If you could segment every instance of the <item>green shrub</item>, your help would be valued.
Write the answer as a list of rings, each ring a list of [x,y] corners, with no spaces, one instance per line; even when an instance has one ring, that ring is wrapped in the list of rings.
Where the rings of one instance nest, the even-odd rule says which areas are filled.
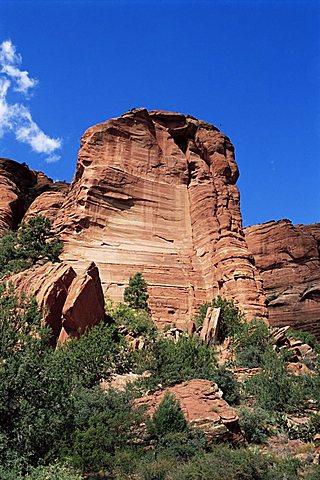
[[[105,379],[112,373],[123,373],[126,369],[126,342],[120,334],[116,325],[107,325],[100,323],[86,331],[79,339],[73,338],[58,348],[54,355],[53,361],[60,364],[68,377],[73,380],[75,385],[81,385],[89,388],[98,384],[100,380]]]
[[[315,434],[320,433],[320,414],[314,414],[308,419],[310,421],[294,426],[289,427],[286,421],[284,427],[290,439],[300,439],[305,442],[311,442]]]
[[[142,336],[147,340],[153,340],[157,335],[157,330],[149,314],[146,310],[138,310],[128,305],[121,303],[114,305],[110,302],[106,312],[108,314],[115,320],[117,324],[127,326],[130,331],[137,335]]]
[[[124,295],[124,301],[131,307],[137,309],[148,310],[148,306],[147,301],[149,296],[147,292],[148,286],[146,282],[143,278],[141,273],[137,272],[134,276],[129,279],[129,285],[125,288]]]
[[[266,355],[272,353],[272,342],[270,338],[270,332],[268,326],[261,320],[255,320],[249,323],[243,324],[241,330],[239,330],[236,336],[235,350],[236,356],[236,362],[238,366],[248,368],[263,367],[265,361]]]
[[[154,386],[158,384],[165,386],[170,385],[193,378],[205,378],[210,375],[215,367],[215,359],[214,350],[201,342],[198,337],[192,337],[186,338],[182,337],[176,343],[170,339],[161,338],[154,343],[152,350],[152,357],[150,363],[146,367],[153,373],[153,378],[147,379],[147,383],[153,382]]]
[[[130,398],[127,394],[115,391],[111,389],[104,393],[98,389],[93,390],[83,390],[75,405],[76,410],[75,421],[75,432],[72,446],[69,452],[71,456],[71,460],[75,467],[79,468],[83,471],[98,472],[101,470],[107,472],[112,470],[114,466],[114,456],[120,450],[137,441],[136,436],[138,427],[142,420],[141,412],[132,408],[132,403]]]
[[[8,272],[17,272],[30,267],[40,261],[45,262],[50,261],[55,262],[59,260],[59,256],[64,246],[52,230],[52,222],[46,217],[40,215],[31,218],[26,222],[22,223],[16,232],[10,231],[6,232],[0,240],[0,276]]]
[[[260,443],[264,442],[268,435],[268,424],[270,421],[270,413],[258,407],[253,408],[241,408],[239,412],[240,422],[241,429],[244,431],[246,439],[250,442],[255,443]]]
[[[169,480],[246,480],[283,480],[286,478],[292,480],[298,480],[298,471],[299,462],[288,460],[281,461],[244,448],[233,449],[226,445],[213,445],[212,451],[202,456],[196,457],[184,465],[180,465],[172,474]]]
[[[239,385],[233,373],[225,368],[224,366],[218,366],[214,369],[213,369],[211,374],[205,377],[206,378],[216,383],[223,392],[223,397],[228,403],[232,405],[236,405],[240,403],[240,390]]]
[[[303,377],[296,377],[289,374],[286,370],[286,364],[284,358],[274,353],[267,355],[265,360],[264,370],[251,378],[246,385],[246,389],[248,393],[254,395],[257,405],[266,410],[272,412],[274,411],[279,412],[293,411],[298,409],[302,406],[306,399],[308,392],[304,385],[304,381]]]
[[[27,480],[81,480],[83,477],[78,473],[77,473],[71,468],[67,466],[57,464],[53,464],[48,466],[41,466],[36,468],[32,470],[33,471],[24,478]]]
[[[311,333],[300,330],[295,330],[295,329],[291,327],[291,328],[287,330],[286,335],[288,338],[292,338],[297,340],[301,340],[302,342],[307,344],[311,347],[318,353],[320,354],[320,345],[315,335],[311,334]]]
[[[155,439],[159,442],[162,438],[172,433],[183,432],[187,431],[187,423],[179,403],[171,393],[166,392],[164,397],[152,417],[147,424],[147,431],[151,438]]]
[[[137,470],[137,480],[171,480],[172,476],[172,472],[176,470],[177,466],[177,462],[171,457],[161,457],[156,459],[148,459],[148,461],[142,461],[140,466]]]

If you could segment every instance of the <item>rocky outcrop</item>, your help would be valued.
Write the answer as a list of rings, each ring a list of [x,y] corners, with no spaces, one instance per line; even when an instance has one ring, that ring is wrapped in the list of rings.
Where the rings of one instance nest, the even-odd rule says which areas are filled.
[[[27,221],[31,216],[42,215],[47,217],[53,222],[57,217],[59,215],[59,211],[62,205],[66,198],[69,188],[69,184],[62,182],[56,182],[47,186],[46,190],[42,193],[39,194],[29,207],[24,217],[24,221]]]
[[[23,218],[30,204],[40,195],[44,192],[50,190],[55,191],[64,189],[64,182],[55,183],[42,172],[30,170],[26,164],[21,164],[12,160],[0,158],[0,186],[1,190],[0,203],[0,235],[7,229],[16,228]],[[38,209],[37,214],[46,214],[46,209],[42,210],[44,206],[42,201]]]
[[[1,158],[0,161],[0,186],[1,190],[0,205],[0,233],[7,229],[10,229],[16,226],[21,220],[26,210],[27,206],[28,198],[36,181],[35,176],[32,172],[26,165],[7,159]]]
[[[150,310],[158,326],[175,323],[184,327],[195,312],[199,304],[219,294],[232,299],[251,317],[266,315],[261,281],[248,251],[242,228],[237,186],[238,170],[234,157],[234,149],[229,139],[213,126],[190,116],[167,112],[136,109],[116,118],[92,127],[83,135],[76,172],[68,194],[60,210],[55,226],[60,232],[65,245],[63,257],[77,270],[89,261],[94,261],[99,268],[105,293],[119,301],[131,275],[140,270],[149,284]]]
[[[268,300],[269,320],[271,324],[277,326],[290,325],[295,328],[310,331],[320,338],[320,224],[306,225],[294,225],[288,220],[281,220],[277,222],[274,221],[246,228],[245,233],[250,252],[254,255],[256,265],[260,272]]]
[[[59,337],[62,344],[70,335],[77,336],[86,328],[94,325],[104,318],[104,302],[98,269],[92,263],[84,273],[77,275],[73,268],[65,263],[47,264],[35,267],[11,276],[10,279],[18,295],[22,293],[36,297],[39,306],[43,313],[43,322],[52,328],[52,343],[55,344]]]
[[[207,437],[211,440],[229,440],[237,442],[243,439],[239,425],[239,418],[237,414],[222,397],[222,392],[216,384],[207,380],[199,379],[194,379],[163,390],[161,390],[147,396],[140,398],[135,401],[135,405],[147,405],[146,413],[151,416],[158,407],[168,390],[179,402],[186,419],[189,423],[191,427],[202,429]]]
[[[76,277],[69,288],[68,295],[64,304],[62,312],[62,326],[64,331],[70,336],[78,336],[87,329],[95,325],[104,318],[104,298],[98,269],[94,263],[91,263],[84,273]]]

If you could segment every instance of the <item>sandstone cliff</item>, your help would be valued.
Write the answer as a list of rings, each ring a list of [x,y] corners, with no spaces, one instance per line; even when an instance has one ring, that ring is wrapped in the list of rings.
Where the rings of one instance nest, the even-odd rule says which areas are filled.
[[[7,229],[16,228],[23,218],[30,204],[40,195],[44,192],[51,191],[66,191],[67,185],[63,182],[55,183],[49,178],[41,172],[30,170],[26,164],[21,164],[12,160],[0,158],[0,187],[1,191],[0,200],[0,233]],[[44,208],[43,202],[41,202],[41,206],[35,214],[41,213],[53,219],[53,215]]]
[[[298,329],[307,330],[315,334],[320,338],[320,223],[309,225],[294,225],[288,220],[283,220],[276,222],[274,221],[246,228],[245,233],[249,248],[255,259],[256,265],[262,276],[264,288],[268,298],[269,321],[273,325],[279,326],[288,324]]]
[[[158,324],[173,323],[185,324],[194,313],[197,306],[219,294],[233,299],[250,317],[266,315],[261,281],[250,256],[242,229],[238,190],[236,186],[238,170],[234,157],[234,149],[229,139],[213,126],[190,116],[167,112],[136,109],[119,117],[89,128],[83,136],[75,175],[56,222],[56,227],[65,243],[63,258],[77,270],[92,259],[99,268],[104,290],[110,296],[120,300],[129,277],[140,270],[149,284],[150,306],[154,318]]]

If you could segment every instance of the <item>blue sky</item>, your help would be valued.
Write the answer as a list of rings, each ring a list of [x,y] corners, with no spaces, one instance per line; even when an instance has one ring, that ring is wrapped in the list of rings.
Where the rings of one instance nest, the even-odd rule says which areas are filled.
[[[28,1],[2,0],[0,4],[0,44],[9,39],[16,50],[2,52],[0,100],[0,155],[26,163],[32,168],[44,171],[54,179],[71,180],[75,168],[80,137],[89,126],[119,115],[132,108],[142,106],[152,109],[163,109],[187,113],[214,124],[230,137],[236,148],[236,157],[240,170],[239,185],[244,226],[274,219],[289,218],[295,223],[312,223],[320,220],[320,35],[320,4],[317,0],[286,1],[282,0],[152,1],[88,1]]]

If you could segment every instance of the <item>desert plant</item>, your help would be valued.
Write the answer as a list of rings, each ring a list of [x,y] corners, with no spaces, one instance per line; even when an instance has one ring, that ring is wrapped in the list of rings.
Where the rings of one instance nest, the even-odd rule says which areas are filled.
[[[200,327],[203,323],[208,308],[211,307],[217,308],[221,308],[221,321],[219,333],[219,340],[222,341],[227,337],[231,337],[235,335],[241,328],[243,323],[243,315],[233,301],[225,299],[220,296],[218,296],[210,302],[207,302],[200,305],[197,314],[194,318],[197,327]]]
[[[270,420],[270,413],[258,407],[252,408],[246,408],[244,407],[239,410],[240,425],[245,434],[246,439],[250,442],[255,443],[261,443],[267,438],[268,434],[268,424]]]

